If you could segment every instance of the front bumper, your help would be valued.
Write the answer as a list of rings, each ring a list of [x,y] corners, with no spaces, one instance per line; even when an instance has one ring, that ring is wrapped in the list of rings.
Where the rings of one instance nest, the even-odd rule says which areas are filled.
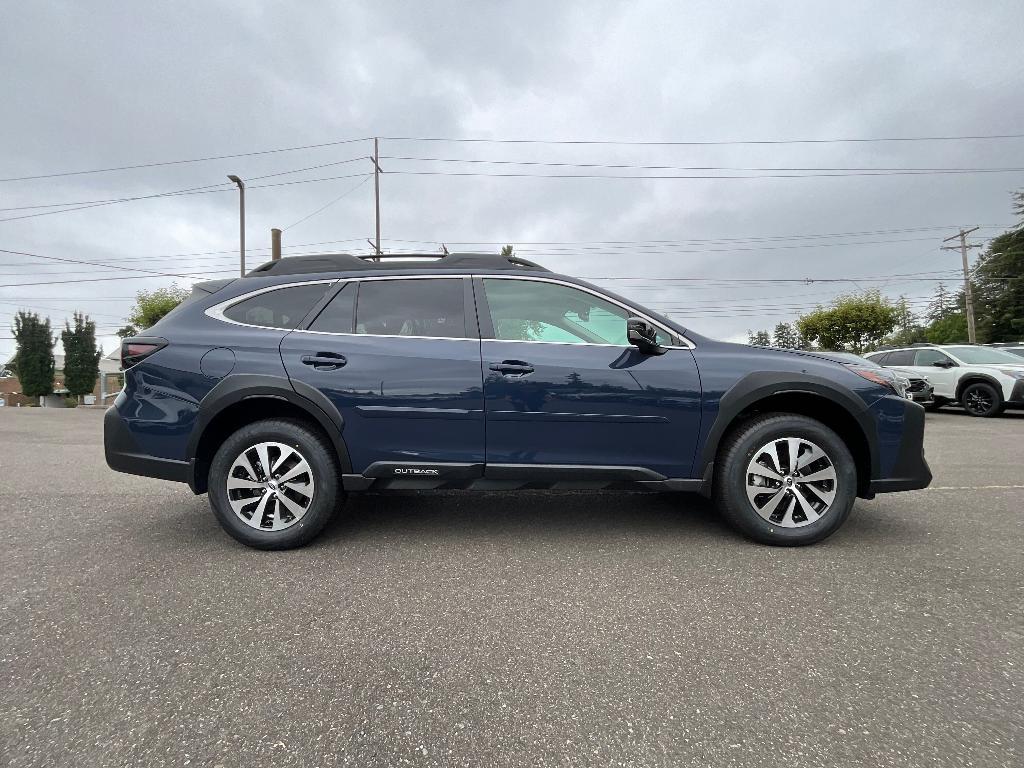
[[[1024,408],[1024,380],[1018,380],[1015,384],[1011,392],[1010,398],[1007,400],[1006,405],[1012,408]]]
[[[104,418],[104,448],[106,462],[111,469],[121,472],[180,482],[189,482],[190,464],[186,462],[163,458],[144,454],[136,443],[115,405],[107,409]]]
[[[932,479],[932,474],[925,458],[923,441],[924,437],[925,415],[924,408],[907,400],[905,404],[904,423],[900,446],[896,460],[886,477],[872,480],[868,489],[870,494],[915,490],[927,487]]]

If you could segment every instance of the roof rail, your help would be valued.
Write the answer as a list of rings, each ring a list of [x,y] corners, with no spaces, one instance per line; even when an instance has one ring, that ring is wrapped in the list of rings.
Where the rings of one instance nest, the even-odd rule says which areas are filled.
[[[480,253],[456,253],[448,254],[426,253],[402,253],[359,256],[348,254],[321,254],[289,257],[264,263],[250,271],[246,276],[282,275],[339,271],[386,270],[402,266],[420,269],[523,270],[538,271],[550,271],[531,261],[514,256]],[[405,262],[399,266],[393,262]]]

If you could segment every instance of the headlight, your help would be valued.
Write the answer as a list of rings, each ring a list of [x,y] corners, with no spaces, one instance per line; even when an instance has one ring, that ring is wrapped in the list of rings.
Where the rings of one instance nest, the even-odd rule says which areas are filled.
[[[896,376],[890,372],[884,369],[848,365],[847,368],[854,373],[864,378],[887,388],[899,396],[905,398],[907,397],[907,380]]]
[[[1024,378],[1024,371],[1015,370],[1009,369],[999,369],[999,372],[1009,377],[1020,380]]]

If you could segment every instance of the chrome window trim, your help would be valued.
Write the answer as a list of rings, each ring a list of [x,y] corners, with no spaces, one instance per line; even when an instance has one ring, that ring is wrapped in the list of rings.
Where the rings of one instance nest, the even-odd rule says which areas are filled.
[[[504,339],[482,339],[478,337],[465,337],[410,336],[317,331],[261,326],[235,321],[224,316],[223,312],[235,304],[266,292],[302,285],[392,280],[437,279],[461,279],[472,278],[517,280],[550,283],[583,291],[619,307],[646,320],[671,337],[681,339],[682,345],[665,345],[663,349],[694,349],[696,345],[683,335],[665,326],[658,321],[633,307],[592,288],[554,277],[480,273],[448,273],[423,275],[371,275],[291,282],[262,288],[224,301],[205,310],[206,316],[238,326],[318,335],[416,339],[435,339],[467,341],[493,341],[501,343],[526,343],[626,348],[632,345],[602,344],[586,342],[535,341]]]
[[[341,278],[299,281],[270,286],[255,290],[218,303],[206,309],[204,314],[214,319],[227,323],[248,328],[258,328],[268,330],[276,330],[289,332],[296,330],[293,328],[286,328],[271,326],[266,326],[240,322],[229,318],[224,315],[225,311],[236,304],[258,295],[278,290],[304,285],[327,284],[333,285],[341,280]]]

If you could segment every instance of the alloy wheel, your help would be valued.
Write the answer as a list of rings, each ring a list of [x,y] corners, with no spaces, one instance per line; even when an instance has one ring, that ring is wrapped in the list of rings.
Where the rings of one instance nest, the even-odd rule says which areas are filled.
[[[986,389],[982,387],[977,387],[968,392],[964,400],[964,407],[970,412],[974,414],[984,414],[988,412],[992,409],[994,402],[990,392]]]
[[[307,460],[292,446],[277,442],[261,442],[244,450],[235,460],[230,469],[226,483],[228,500],[236,516],[251,528],[266,531],[278,531],[286,529],[298,523],[309,509],[313,500],[314,482],[312,470]]]
[[[756,513],[764,519],[779,527],[796,528],[814,523],[829,511],[836,497],[837,475],[833,462],[824,450],[814,443],[799,437],[784,437],[773,440],[755,451],[747,467],[745,476],[747,496]]]

